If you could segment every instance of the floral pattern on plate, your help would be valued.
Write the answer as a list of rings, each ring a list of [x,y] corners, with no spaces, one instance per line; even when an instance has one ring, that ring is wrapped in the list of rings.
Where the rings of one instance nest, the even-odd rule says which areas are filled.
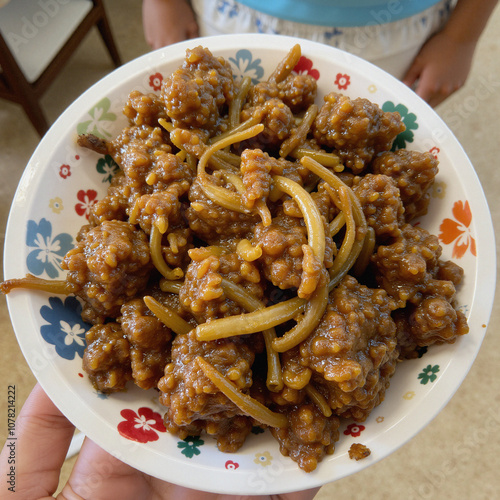
[[[120,167],[108,153],[103,158],[99,158],[96,164],[96,168],[97,172],[103,176],[102,183],[110,183],[114,175],[119,171]]]
[[[320,78],[320,74],[318,70],[313,67],[313,61],[305,56],[301,56],[293,71],[298,74],[307,74],[311,76],[317,80]]]
[[[334,84],[336,85],[339,90],[347,90],[347,89],[351,83],[350,76],[347,74],[338,73],[335,80]]]
[[[163,433],[166,432],[162,417],[160,414],[147,407],[141,407],[136,412],[130,409],[124,409],[119,413],[125,420],[120,422],[117,427],[119,434],[127,439],[141,443],[146,443],[151,441],[155,441],[159,439],[159,432]]]
[[[441,370],[440,369],[439,365],[433,365],[433,366],[429,364],[427,367],[423,369],[421,373],[419,373],[418,378],[419,379],[421,384],[424,385],[428,384],[429,382],[431,383],[435,381],[437,377],[437,373]]]
[[[344,431],[344,435],[349,435],[353,437],[357,437],[361,435],[361,433],[365,430],[365,426],[357,423],[350,423]]]
[[[117,121],[117,114],[110,112],[111,102],[109,98],[105,97],[89,110],[86,119],[78,124],[77,129],[77,134],[92,134],[102,138],[109,138],[113,135],[110,130],[112,122]]]
[[[41,335],[46,342],[54,346],[57,353],[60,357],[71,361],[76,356],[83,358],[84,351],[86,346],[85,335],[90,326],[81,319],[82,306],[74,296],[69,296],[62,300],[58,297],[50,297],[48,300],[49,305],[42,306],[40,310],[40,316],[49,323],[41,326],[40,331]]]
[[[225,463],[225,468],[228,470],[235,470],[239,468],[239,463],[235,462],[232,460],[227,460]]]
[[[29,251],[26,262],[29,272],[36,276],[41,276],[45,274],[52,279],[58,278],[62,270],[61,265],[62,260],[65,255],[73,246],[73,237],[67,233],[60,233],[53,236],[52,223],[43,217],[38,223],[34,220],[29,220],[27,226],[26,241]]]
[[[182,454],[188,458],[193,458],[201,453],[200,447],[206,442],[198,436],[189,436],[177,443],[177,447],[180,449]]]
[[[253,59],[253,55],[251,51],[247,49],[241,49],[235,53],[235,57],[229,57],[228,60],[233,64],[233,76],[237,81],[248,75],[251,79],[253,84],[257,84],[262,78],[264,74],[264,69],[262,66],[262,62],[260,58]]]
[[[409,147],[409,144],[414,142],[414,131],[418,129],[419,125],[417,122],[417,116],[413,113],[409,111],[408,107],[402,104],[396,104],[391,101],[385,101],[382,106],[382,110],[386,112],[398,112],[400,115],[405,125],[406,130],[400,133],[396,138],[393,145],[393,149],[403,149]]]
[[[453,204],[452,213],[453,218],[445,218],[440,226],[439,240],[446,245],[453,245],[452,256],[454,258],[460,259],[469,251],[473,256],[477,256],[475,238],[473,237],[471,225],[472,221],[472,213],[468,201],[459,200]]]
[[[77,194],[78,203],[75,204],[75,210],[78,215],[84,217],[88,220],[91,210],[93,206],[97,201],[97,191],[90,189],[88,190],[79,190]]]

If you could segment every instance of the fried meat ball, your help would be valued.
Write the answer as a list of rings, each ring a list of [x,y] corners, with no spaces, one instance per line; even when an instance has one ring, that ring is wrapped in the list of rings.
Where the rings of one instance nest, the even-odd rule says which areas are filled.
[[[170,360],[170,346],[172,335],[171,331],[149,311],[142,298],[136,298],[124,304],[121,309],[121,315],[119,319],[123,332],[130,344],[130,356],[133,382],[143,389],[149,389],[155,387],[163,374],[165,366]]]
[[[95,389],[105,393],[118,391],[124,389],[127,382],[132,379],[132,375],[130,355],[130,345],[119,324],[115,322],[111,322],[106,324],[100,324],[92,326],[86,333],[86,340],[87,346],[84,352],[82,368],[87,374]]]
[[[161,96],[168,115],[175,127],[184,128],[198,128],[215,132],[226,112],[229,105],[235,96],[235,86],[229,62],[219,57],[214,57],[208,49],[199,46],[187,51],[185,60],[182,66],[171,74],[162,85]]]
[[[198,248],[188,251],[191,261],[187,269],[185,279],[179,293],[179,297],[182,308],[194,316],[200,324],[212,319],[241,314],[244,310],[234,302],[228,299],[221,285],[223,277],[236,284],[243,286],[253,297],[262,298],[264,293],[259,271],[253,263],[245,261],[235,253],[225,253],[218,255],[205,248]]]
[[[229,246],[233,251],[236,246],[235,240],[245,238],[252,233],[254,226],[260,221],[259,215],[241,213],[221,206],[215,203],[205,195],[199,181],[195,180],[190,189],[188,196],[191,203],[189,207],[186,209],[185,216],[190,228],[194,234],[210,245],[218,245]],[[221,180],[218,185],[223,185]]]
[[[123,113],[129,120],[131,124],[141,126],[141,125],[158,126],[158,120],[167,118],[163,102],[155,93],[144,94],[138,90],[134,90],[129,95],[128,100],[123,109]]]
[[[405,210],[405,220],[408,222],[417,217],[426,214],[430,200],[429,188],[431,187],[438,172],[438,162],[432,154],[428,152],[422,152],[401,149],[394,152],[388,151],[381,154],[375,158],[371,166],[372,173],[386,175],[394,179],[400,191],[402,200]]]
[[[317,83],[315,79],[308,74],[296,74],[292,73],[280,82],[271,81],[259,82],[250,89],[247,102],[249,107],[259,106],[272,99],[279,99],[290,108],[293,113],[298,113],[305,110],[314,103],[317,92]]]
[[[178,433],[185,427],[189,429],[199,421],[220,422],[238,415],[242,415],[241,410],[213,385],[211,381],[206,377],[196,361],[196,356],[201,356],[222,374],[228,377],[240,390],[247,392],[252,384],[252,372],[251,367],[254,361],[255,353],[240,337],[207,342],[197,341],[195,331],[185,334],[179,335],[172,341],[171,362],[166,365],[164,374],[157,386],[161,392],[160,401],[167,409],[165,417],[166,428]]]
[[[398,355],[396,348],[396,326],[391,316],[392,311],[396,308],[395,302],[384,290],[372,289],[358,283],[356,279],[347,275],[330,294],[327,309],[317,328],[306,340],[301,343],[295,355],[285,360],[283,367],[286,384],[287,378],[296,381],[302,379],[303,386],[308,383],[307,377],[324,397],[336,415],[363,421],[372,409],[384,399],[385,391],[394,372]]]
[[[161,127],[154,127],[147,125],[133,126],[124,129],[114,140],[110,142],[108,147],[109,153],[125,174],[129,188],[128,196],[152,191],[146,181],[151,169],[160,159],[164,154],[168,154],[172,152],[172,148],[168,143],[165,133]]]
[[[381,242],[385,240],[399,236],[401,233],[400,227],[404,222],[404,208],[400,196],[399,191],[394,180],[386,175],[378,175],[368,174],[362,177],[355,177],[353,183],[353,190],[360,202],[367,224],[374,229],[377,242]]]
[[[260,245],[262,252],[259,262],[265,277],[274,285],[282,289],[298,288],[301,283],[303,270],[302,266],[304,254],[303,246],[307,244],[307,234],[305,226],[301,223],[301,219],[284,215],[274,217],[269,227],[259,222],[255,227],[253,242],[254,246]]]
[[[288,428],[271,428],[271,433],[278,441],[281,453],[298,463],[299,467],[306,472],[312,472],[326,455],[334,454],[335,443],[339,438],[339,430],[340,420],[335,416],[325,417],[315,404],[307,403],[286,407],[280,411],[286,411],[289,422]]]
[[[62,267],[68,271],[66,280],[77,287],[76,295],[84,300],[82,318],[86,321],[92,323],[103,323],[106,318],[115,318],[119,315],[121,306],[136,295],[146,287],[153,265],[151,261],[149,246],[146,235],[130,223],[122,221],[104,221],[99,226],[87,228],[88,230],[80,233],[80,238],[75,247],[67,253],[62,262]]]
[[[441,278],[441,269],[440,258],[442,250],[437,237],[419,226],[412,226],[407,224],[402,227],[402,234],[391,243],[379,246],[376,253],[371,257],[377,269],[377,280],[380,286],[388,292],[398,303],[398,307],[405,307],[407,302],[418,305],[426,295],[439,295],[450,301],[454,298],[456,291],[455,283]]]
[[[375,104],[366,99],[357,98],[352,101],[349,97],[333,92],[324,97],[325,102],[320,109],[314,124],[314,136],[319,145],[323,145],[334,149],[342,159],[346,167],[356,174],[362,172],[368,164],[378,153],[390,150],[397,135],[406,129],[398,113],[384,112]]]
[[[401,359],[409,359],[418,357],[421,349],[435,344],[439,345],[444,343],[453,344],[459,336],[469,333],[469,329],[465,315],[459,310],[455,309],[449,301],[442,297],[436,296],[430,296],[423,299],[420,304],[416,306],[411,304],[404,309],[397,310],[394,315],[395,322],[397,327],[398,347]]]
[[[256,136],[243,142],[242,149],[256,149],[254,148],[268,149],[279,148],[281,144],[290,134],[295,124],[293,113],[287,105],[279,99],[270,99],[260,106],[243,109],[241,113],[241,121],[243,122],[253,117],[264,125],[264,130]]]

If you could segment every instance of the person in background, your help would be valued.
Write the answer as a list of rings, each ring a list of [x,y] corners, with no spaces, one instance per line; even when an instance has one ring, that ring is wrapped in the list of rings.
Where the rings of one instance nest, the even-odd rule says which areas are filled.
[[[335,46],[370,61],[401,80],[432,106],[436,106],[464,85],[470,70],[477,43],[498,0],[368,0],[348,2],[341,0],[192,0],[143,0],[143,23],[146,40],[153,49],[199,36],[236,33],[270,33],[299,37]]]

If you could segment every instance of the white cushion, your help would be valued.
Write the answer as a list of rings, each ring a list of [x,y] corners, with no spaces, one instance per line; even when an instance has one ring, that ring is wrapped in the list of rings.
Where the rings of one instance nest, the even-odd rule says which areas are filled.
[[[93,6],[91,0],[13,0],[0,8],[0,31],[26,78],[30,82],[36,81],[65,43]]]

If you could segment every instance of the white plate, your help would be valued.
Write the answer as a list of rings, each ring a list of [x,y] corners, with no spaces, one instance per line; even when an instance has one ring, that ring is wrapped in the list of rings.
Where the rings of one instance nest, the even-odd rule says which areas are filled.
[[[302,40],[301,69],[317,76],[321,96],[331,91],[340,91],[352,97],[366,97],[387,110],[399,110],[407,126],[402,145],[409,149],[433,152],[440,161],[440,169],[432,195],[430,214],[421,221],[422,226],[439,236],[443,247],[443,258],[453,260],[465,269],[465,278],[458,294],[458,304],[468,317],[470,333],[453,344],[430,348],[422,358],[400,363],[383,403],[374,410],[366,422],[353,428],[352,422],[342,422],[335,454],[326,458],[313,473],[303,473],[292,460],[281,456],[276,442],[268,432],[251,436],[236,454],[225,454],[218,451],[211,437],[182,441],[162,430],[155,422],[163,412],[154,390],[146,392],[133,387],[126,392],[105,397],[94,390],[81,369],[81,359],[85,327],[77,315],[75,299],[17,290],[8,295],[9,310],[18,341],[33,372],[47,393],[66,416],[83,432],[109,452],[138,469],[171,482],[190,487],[198,487],[207,491],[234,494],[276,494],[319,486],[357,472],[383,458],[401,446],[433,419],[455,393],[473,363],[484,336],[492,306],[495,283],[495,249],[491,219],[482,189],[472,166],[458,142],[437,114],[404,85],[370,64],[333,48]],[[44,137],[27,166],[14,200],[8,224],[5,247],[5,279],[23,276],[28,272],[47,278],[63,277],[59,264],[62,255],[69,249],[90,205],[105,194],[111,173],[110,166],[95,154],[75,145],[77,133],[94,132],[110,138],[127,124],[121,110],[129,92],[134,89],[149,92],[157,91],[162,80],[182,63],[186,49],[201,44],[230,61],[236,77],[247,74],[260,81],[266,78],[297,40],[288,37],[234,35],[185,42],[150,53],[121,67],[92,87],[67,109]],[[347,452],[352,442],[361,442],[371,449],[371,456],[358,462],[349,459]]]

